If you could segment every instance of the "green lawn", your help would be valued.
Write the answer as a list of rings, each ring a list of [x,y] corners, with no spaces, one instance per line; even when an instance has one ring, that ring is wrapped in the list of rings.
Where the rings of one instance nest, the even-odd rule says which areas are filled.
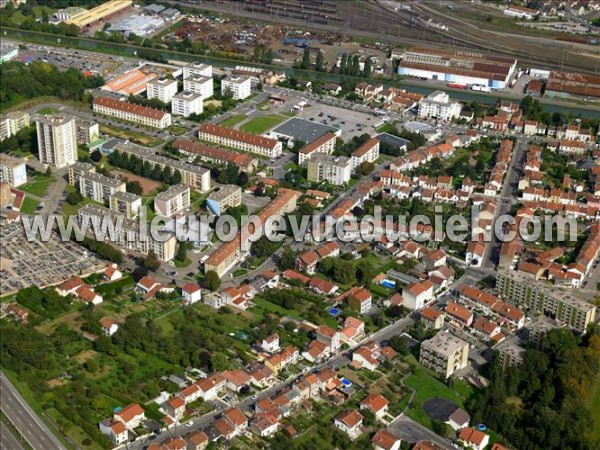
[[[32,8],[35,18],[41,18],[43,11],[46,11],[50,17],[57,10],[46,6],[35,6]],[[16,11],[12,16],[12,21],[17,24],[20,24],[25,21],[27,17],[23,15],[20,11]],[[31,17],[33,16],[28,16]]]
[[[191,263],[191,259],[189,258],[187,258],[183,261],[175,260],[173,261],[176,268],[183,268],[188,267]]]
[[[83,200],[76,205],[72,205],[67,202],[63,203],[62,214],[65,217],[69,217],[77,214],[80,208],[86,205],[91,204],[99,206],[104,206],[103,204],[95,201],[88,198],[83,198]]]
[[[56,180],[54,177],[48,177],[44,175],[39,175],[29,182],[19,188],[19,189],[23,191],[39,197],[43,197],[48,189],[49,185]]]
[[[228,118],[221,122],[220,125],[226,127],[232,127],[246,119],[248,117],[244,114],[239,114]]]
[[[54,108],[50,107],[46,107],[39,109],[37,112],[42,115],[53,114],[57,112],[58,112],[58,110]]]
[[[28,214],[35,214],[37,206],[39,205],[39,201],[35,200],[28,196],[25,196],[23,203],[20,209],[20,212]]]
[[[595,385],[587,398],[586,402],[592,413],[595,423],[594,427],[593,434],[596,439],[600,439],[600,375],[598,375]]]
[[[239,130],[243,131],[258,134],[263,133],[278,124],[282,122],[284,118],[280,116],[270,116],[266,115],[264,116],[260,116],[253,119],[242,125]]]
[[[173,134],[177,136],[184,134],[189,129],[184,127],[176,125],[172,125],[167,128],[172,134]]]

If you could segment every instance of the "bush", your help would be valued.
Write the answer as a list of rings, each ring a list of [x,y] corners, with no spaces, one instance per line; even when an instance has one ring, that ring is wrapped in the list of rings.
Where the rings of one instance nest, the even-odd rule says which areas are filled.
[[[66,198],[67,203],[71,205],[76,205],[83,200],[83,197],[79,191],[75,191],[69,193]]]

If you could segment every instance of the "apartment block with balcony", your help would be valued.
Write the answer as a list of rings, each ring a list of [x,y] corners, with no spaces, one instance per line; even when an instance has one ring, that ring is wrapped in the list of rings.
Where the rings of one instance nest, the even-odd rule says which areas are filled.
[[[80,179],[83,174],[90,173],[95,173],[96,169],[94,165],[86,162],[81,162],[79,161],[69,166],[68,173],[68,183],[73,186],[80,187]]]
[[[221,94],[224,96],[231,95],[233,99],[238,100],[243,100],[247,98],[251,95],[251,79],[247,77],[243,76],[231,76],[221,80]]]
[[[209,77],[203,76],[192,76],[183,80],[183,87],[184,91],[186,91],[201,95],[202,100],[208,99],[213,96],[214,92],[213,79]]]
[[[212,78],[213,74],[212,67],[211,65],[197,61],[189,64],[183,67],[183,80],[187,79],[191,77],[200,76]]]
[[[242,201],[242,191],[240,187],[236,185],[226,185],[221,187],[218,191],[211,193],[207,200],[207,206],[212,213],[216,215],[220,215],[229,208],[241,205]]]
[[[4,153],[0,154],[0,181],[7,183],[12,187],[17,187],[27,182],[26,163],[25,158],[17,158]]]
[[[121,214],[128,218],[134,218],[138,216],[141,210],[142,204],[142,200],[141,196],[131,193],[118,191],[111,195],[109,201],[110,210],[118,214]]]
[[[308,162],[308,174],[307,179],[312,182],[320,182],[325,181],[332,184],[341,186],[349,182],[351,177],[352,169],[352,163],[350,158],[341,156],[334,156],[322,153],[315,153]]]
[[[185,117],[187,117],[193,114],[201,114],[203,111],[203,98],[201,94],[188,91],[183,91],[173,96],[171,103],[171,111],[173,115],[179,115]]]
[[[62,115],[36,115],[33,119],[36,123],[39,154],[40,163],[59,168],[63,168],[77,161],[77,144],[76,121],[74,117]]]
[[[469,345],[468,343],[446,332],[438,332],[434,337],[421,343],[420,354],[420,363],[426,367],[434,371],[447,379],[457,371],[466,367],[468,363]]]
[[[92,172],[85,172],[79,178],[79,189],[83,197],[89,198],[95,201],[109,205],[110,196],[118,192],[126,192],[126,183],[116,178],[110,178],[100,174]]]
[[[173,96],[177,94],[178,86],[177,80],[171,79],[165,77],[161,77],[156,79],[149,81],[146,86],[147,96],[148,99],[157,99],[165,103],[169,103],[173,97]]]
[[[168,217],[170,217],[186,210],[190,205],[190,187],[184,184],[178,184],[169,187],[166,191],[162,192],[155,197],[154,202],[155,213]]]

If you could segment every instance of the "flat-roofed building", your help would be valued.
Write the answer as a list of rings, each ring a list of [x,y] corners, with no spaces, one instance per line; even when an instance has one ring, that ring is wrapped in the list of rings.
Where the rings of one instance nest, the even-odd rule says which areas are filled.
[[[203,140],[219,144],[220,145],[240,150],[258,154],[271,158],[275,158],[282,154],[282,143],[278,140],[254,134],[232,129],[209,123],[202,123],[199,128],[199,138]]]
[[[469,344],[449,333],[443,332],[438,332],[434,337],[421,343],[420,352],[420,363],[426,367],[431,369],[445,378],[449,378],[458,370],[465,368],[468,364]]]
[[[83,174],[88,173],[95,173],[96,169],[94,165],[86,162],[81,162],[79,161],[69,166],[68,173],[68,183],[73,186],[80,187],[80,179]]]
[[[12,111],[0,116],[0,141],[18,133],[22,129],[30,125],[30,117],[28,112],[22,111]]]
[[[185,117],[187,117],[193,114],[202,114],[203,110],[203,98],[201,94],[188,91],[182,91],[171,98],[171,111],[173,115],[179,115]]]
[[[139,215],[142,205],[142,197],[136,194],[119,191],[111,195],[109,201],[110,210],[118,214],[121,214],[128,218],[134,218]]]
[[[70,25],[76,25],[81,31],[91,27],[102,22],[106,22],[122,13],[133,6],[133,0],[110,0],[94,8],[83,13],[79,14],[67,19],[66,23]]]
[[[153,251],[161,261],[168,261],[174,258],[176,249],[177,240],[174,234],[164,231],[160,232],[167,238],[155,239],[149,232],[148,226],[144,229],[140,227],[140,223],[136,220],[128,219],[124,219],[121,227],[115,227],[116,233],[116,239],[115,244],[145,255]],[[104,217],[111,220],[116,223],[116,213],[106,208],[93,205],[86,205],[79,210],[78,215],[79,221],[88,220],[96,229],[100,229],[101,223]],[[84,218],[89,216],[89,220]]]
[[[173,148],[176,148],[180,153],[190,157],[198,158],[202,161],[223,164],[232,164],[238,166],[243,171],[250,173],[255,171],[258,165],[258,160],[246,154],[240,153],[234,151],[226,150],[209,146],[183,138],[178,138],[173,144]]]
[[[369,139],[369,140],[354,151],[351,156],[353,170],[360,166],[363,162],[368,162],[372,163],[376,161],[379,157],[380,141],[374,138]]]
[[[198,76],[191,76],[188,78],[184,78],[183,83],[183,87],[185,91],[194,92],[192,93],[200,94],[203,100],[212,97],[214,93],[213,79],[210,77],[202,76],[196,75]]]
[[[243,76],[230,76],[221,80],[221,93],[223,96],[230,95],[237,100],[243,100],[251,95],[251,79],[247,77]]]
[[[155,79],[148,82],[146,87],[147,95],[147,99],[157,99],[165,103],[169,103],[173,97],[173,96],[177,94],[178,84],[177,80],[164,77],[160,77]]]
[[[166,166],[173,171],[178,170],[182,177],[182,183],[201,193],[209,191],[211,187],[210,174],[210,170],[200,166],[169,158],[156,154],[150,150],[141,146],[127,142],[116,144],[113,151],[117,151],[130,156],[134,156],[142,160],[142,162],[148,162],[152,168],[158,165],[163,171]]]
[[[155,212],[158,214],[169,217],[186,210],[190,205],[190,187],[184,184],[178,184],[169,187],[166,191],[162,192],[155,197],[154,204]]]
[[[108,206],[110,196],[117,192],[126,192],[126,183],[118,179],[108,177],[98,173],[86,172],[79,177],[79,189],[82,195],[95,201],[104,203]]]
[[[71,164],[77,161],[77,143],[76,122],[74,116],[56,115],[37,115],[33,118],[36,123],[39,155],[40,162],[58,168],[62,168]]]
[[[217,191],[211,193],[207,200],[207,206],[214,215],[221,215],[226,210],[231,207],[235,207],[241,205],[242,201],[242,191],[240,187],[236,185],[224,185]]]
[[[458,102],[451,101],[449,95],[443,91],[435,91],[420,101],[418,111],[418,117],[423,118],[435,118],[439,120],[450,121],[460,115],[463,106]]]
[[[183,78],[184,80],[191,77],[200,76],[205,77],[212,78],[213,74],[212,69],[212,65],[207,64],[197,61],[189,64],[183,67]]]
[[[337,137],[334,133],[330,132],[329,131],[312,142],[300,149],[298,156],[298,163],[304,166],[313,154],[320,153],[331,154],[335,149],[335,145]]]
[[[504,369],[505,369],[511,366],[519,365],[523,362],[523,358],[526,350],[513,340],[505,340],[495,346],[494,349],[498,352],[501,364]]]
[[[86,145],[96,141],[100,138],[99,123],[78,118],[76,121],[76,125],[77,143],[80,144]]]
[[[121,101],[106,97],[96,97],[93,102],[93,108],[94,112],[105,115],[115,117],[122,120],[141,124],[145,126],[156,128],[163,129],[171,125],[171,115],[163,111],[156,109],[142,106],[131,103],[125,101]]]
[[[26,163],[25,158],[17,158],[4,153],[0,154],[0,181],[7,183],[12,187],[17,187],[27,182]]]
[[[352,170],[352,163],[350,158],[341,156],[335,156],[322,153],[315,153],[308,162],[308,172],[307,179],[312,182],[320,182],[324,181],[336,185],[344,185],[350,181]]]
[[[595,321],[596,311],[595,305],[585,300],[575,291],[546,285],[542,282],[534,280],[524,273],[507,269],[500,269],[497,274],[497,291],[507,302],[517,305],[521,305],[535,313],[545,315],[562,323],[582,333],[586,332],[588,326]]]

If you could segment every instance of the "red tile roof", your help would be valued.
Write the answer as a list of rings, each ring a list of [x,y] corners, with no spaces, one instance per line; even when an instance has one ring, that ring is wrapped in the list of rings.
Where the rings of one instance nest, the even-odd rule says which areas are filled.
[[[200,132],[201,132],[250,144],[266,148],[273,149],[278,143],[277,139],[268,138],[254,134],[232,129],[209,123],[202,123],[199,128]]]
[[[123,101],[121,101],[106,97],[96,97],[93,101],[93,105],[98,105],[125,112],[127,112],[153,119],[160,120],[168,113],[157,109],[146,107]]]

